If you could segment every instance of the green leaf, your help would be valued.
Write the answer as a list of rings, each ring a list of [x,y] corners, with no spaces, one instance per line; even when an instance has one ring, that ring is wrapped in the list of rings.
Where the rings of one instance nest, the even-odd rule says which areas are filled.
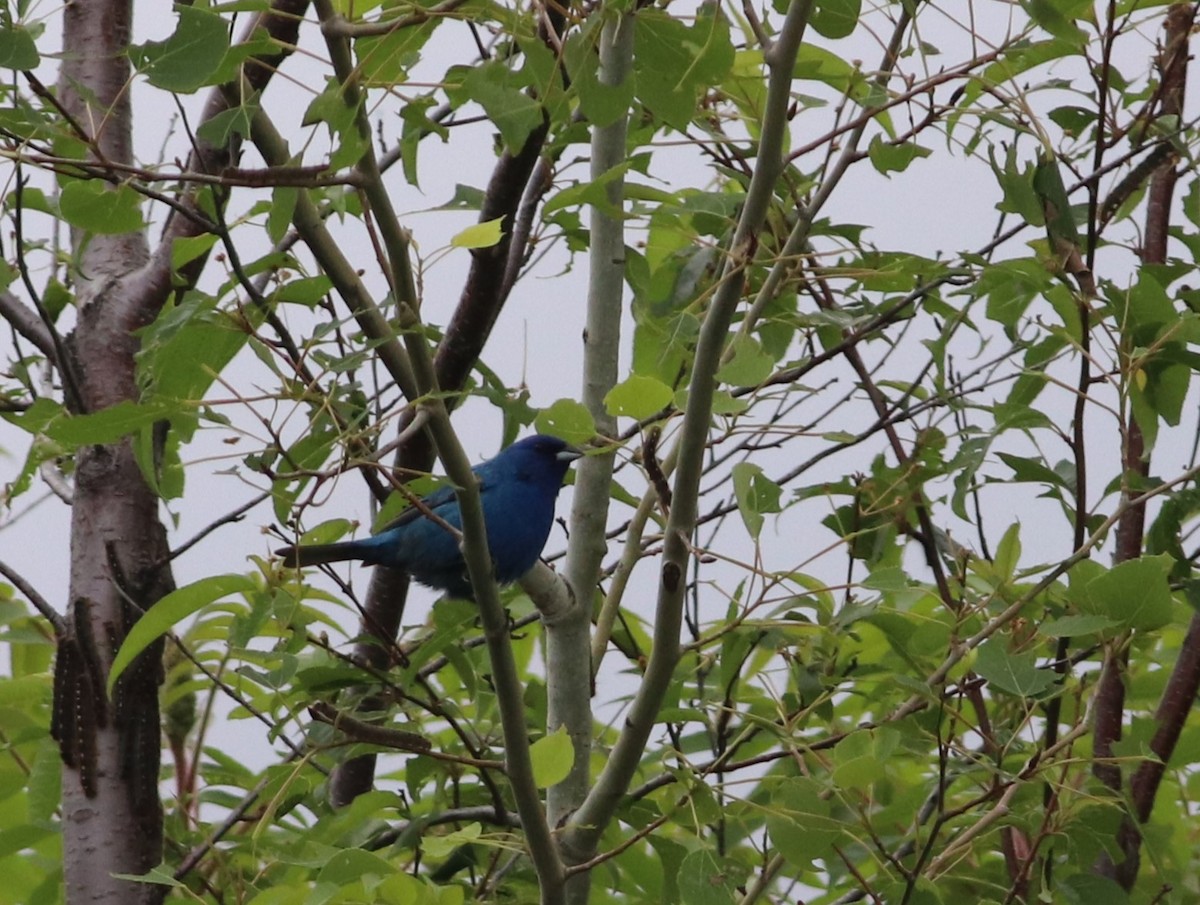
[[[470,844],[479,840],[482,834],[482,826],[476,822],[472,822],[453,832],[442,836],[427,835],[421,839],[422,849],[429,855],[436,858],[448,856],[461,846]]]
[[[717,372],[716,377],[720,382],[736,386],[758,386],[770,376],[774,369],[774,359],[762,349],[761,345],[755,338],[748,336],[738,336],[731,345],[732,357]]]
[[[831,39],[839,39],[849,36],[856,28],[861,12],[862,0],[819,0],[810,17],[810,24],[821,36]]]
[[[537,415],[534,422],[536,429],[540,432],[554,435],[574,444],[583,443],[592,439],[596,432],[594,419],[586,407],[573,399],[564,398],[556,401],[549,407],[540,411]]]
[[[492,123],[498,129],[507,149],[514,153],[519,152],[532,132],[542,124],[544,115],[543,107],[515,84],[515,74],[501,61],[492,61],[470,70],[463,82],[463,88],[469,98],[482,106]]]
[[[447,202],[437,206],[432,210],[445,211],[478,211],[482,209],[486,199],[485,193],[477,187],[457,183],[452,196]]]
[[[556,731],[541,738],[530,746],[530,754],[535,782],[538,788],[548,788],[557,784],[567,777],[574,763],[574,749],[564,726],[560,726]]]
[[[355,40],[354,47],[359,71],[365,84],[370,87],[390,87],[408,80],[408,69],[420,59],[419,53],[431,35],[433,30],[446,17],[432,16],[424,22],[407,28],[397,28],[387,35],[363,37]]]
[[[1009,146],[1004,163],[1000,164],[995,157],[993,152],[989,147],[989,158],[991,166],[1003,192],[1003,200],[996,206],[1001,212],[1017,214],[1035,226],[1044,226],[1044,210],[1034,186],[1035,167],[1030,165],[1019,166],[1015,144]]]
[[[793,70],[793,77],[798,80],[812,80],[822,82],[840,92],[850,93],[854,84],[862,79],[861,73],[838,55],[829,50],[806,41],[800,47]]]
[[[635,95],[664,122],[679,131],[686,130],[696,113],[698,99],[703,92],[720,83],[733,64],[734,54],[726,18],[703,6],[692,27],[664,11],[652,8],[641,10],[635,18]]]
[[[1077,43],[1083,40],[1085,35],[1074,23],[1074,19],[1085,15],[1085,10],[1077,0],[1024,0],[1022,6],[1035,23],[1053,36],[1069,41]],[[1094,14],[1087,18],[1094,20]]]
[[[979,648],[974,664],[975,671],[989,682],[991,687],[1023,697],[1037,696],[1053,686],[1056,680],[1056,674],[1049,670],[1039,670],[1036,666],[1036,655],[1032,653],[1011,653],[1004,640],[993,638]]]
[[[267,233],[272,242],[279,243],[286,234],[292,223],[295,209],[299,199],[299,189],[287,186],[276,186],[272,192],[272,201],[267,220]]]
[[[123,185],[114,188],[100,180],[70,180],[64,187],[60,196],[60,211],[63,218],[71,225],[87,232],[98,234],[120,234],[138,231],[146,225],[140,209],[141,197],[133,188]]]
[[[1168,624],[1171,620],[1171,597],[1168,579],[1173,560],[1167,553],[1155,556],[1145,556],[1118,564],[1087,583],[1086,595],[1095,613],[1112,619],[1124,626],[1142,631],[1150,631]]]
[[[593,126],[600,127],[612,124],[627,113],[633,101],[635,86],[635,78],[630,74],[618,85],[607,85],[598,80],[598,56],[594,48],[599,29],[586,29],[572,33],[565,44],[564,53],[573,86],[578,92],[580,107],[583,114]]]
[[[218,309],[216,300],[200,292],[191,292],[176,306],[167,306],[153,323],[141,332],[142,350],[138,355],[139,380],[152,388],[156,398],[180,402],[176,411],[189,414],[195,412],[211,385],[247,342],[253,329],[265,316],[263,312],[248,306],[237,317]],[[176,418],[176,427],[189,428]]]
[[[149,42],[141,47],[141,58],[138,64],[151,84],[166,91],[178,93],[190,93],[207,84],[209,79],[218,69],[229,47],[229,26],[221,16],[203,7],[178,4],[174,7],[180,16],[175,32],[164,42]]]
[[[108,678],[107,688],[110,696],[116,683],[125,669],[142,651],[184,619],[217,600],[234,594],[252,592],[257,585],[245,575],[227,574],[203,579],[169,593],[149,608],[132,627],[115,656]]]
[[[1072,137],[1078,137],[1096,121],[1096,110],[1072,105],[1066,105],[1053,109],[1048,113],[1048,117],[1068,135]]]
[[[834,768],[832,774],[833,780],[838,789],[869,789],[873,783],[884,776],[884,763],[876,756],[872,739],[869,731],[859,731],[849,735],[836,746],[833,753]]]
[[[1168,553],[1176,560],[1172,572],[1172,578],[1181,579],[1191,574],[1191,561],[1182,544],[1183,523],[1200,512],[1200,487],[1189,487],[1165,496],[1160,511],[1147,533],[1146,542],[1146,552],[1150,554]]]
[[[167,417],[178,409],[163,402],[136,403],[131,401],[123,401],[104,409],[87,415],[73,415],[56,419],[46,426],[45,432],[48,437],[67,446],[76,447],[92,444],[109,444]]]
[[[777,513],[781,511],[780,501],[782,491],[778,484],[766,477],[759,466],[748,462],[741,462],[733,465],[732,474],[735,493],[740,513],[749,533],[755,540],[759,537],[764,520],[763,513]]]
[[[672,401],[674,394],[670,387],[655,378],[635,374],[627,378],[608,392],[604,398],[607,413],[614,416],[625,416],[640,420],[650,417],[660,412]]]
[[[503,237],[502,227],[503,217],[477,223],[469,226],[455,235],[449,242],[452,247],[472,249],[493,247],[499,243]]]
[[[993,563],[996,572],[1002,580],[1011,581],[1015,573],[1021,555],[1020,524],[1015,522],[1006,531],[997,548]]]
[[[881,136],[876,135],[869,146],[868,155],[873,165],[879,173],[886,175],[893,172],[903,172],[915,159],[929,157],[932,151],[913,142],[903,142],[896,144],[884,141]]]
[[[736,863],[731,859],[717,859],[708,849],[698,849],[685,856],[680,865],[677,878],[681,901],[690,905],[729,905],[734,901],[737,890],[736,878],[730,876],[730,869]]]
[[[19,26],[0,27],[0,69],[26,71],[36,69],[40,62],[40,55],[36,47],[33,35],[28,29]]]
[[[1056,884],[1056,890],[1062,897],[1063,905],[1129,905],[1130,899],[1127,893],[1114,880],[1090,873],[1079,873],[1065,878]]]
[[[317,875],[317,883],[328,883],[341,887],[366,877],[386,878],[397,872],[396,868],[388,861],[370,852],[355,848],[346,848],[335,852],[323,866]]]
[[[997,452],[998,458],[1013,470],[1012,480],[1019,482],[1045,483],[1054,486],[1068,486],[1062,475],[1050,468],[1042,460],[1022,457],[1003,452]]]
[[[171,252],[171,268],[176,271],[209,252],[220,237],[210,232],[196,236],[188,237],[176,237],[172,239]]]
[[[1053,284],[1053,277],[1040,260],[1033,258],[1021,258],[985,266],[975,288],[977,295],[988,298],[986,311],[988,318],[1000,323],[1012,332],[1033,300],[1043,294]]]
[[[784,780],[772,791],[766,825],[770,841],[782,856],[797,869],[808,870],[814,861],[824,857],[832,851],[833,845],[842,833],[841,823],[831,815],[831,804],[821,796],[822,787],[814,780],[796,777]]]
[[[196,130],[198,138],[220,148],[226,147],[233,136],[250,137],[253,117],[258,110],[257,94],[250,101],[223,111],[201,123]]]

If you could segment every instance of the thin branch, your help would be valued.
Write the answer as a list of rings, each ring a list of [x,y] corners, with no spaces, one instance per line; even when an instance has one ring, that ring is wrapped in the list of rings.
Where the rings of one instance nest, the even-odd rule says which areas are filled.
[[[49,360],[57,365],[57,347],[52,333],[35,310],[27,306],[18,297],[7,291],[1,291],[0,296],[0,318],[9,324],[16,332],[34,345]]]
[[[788,124],[786,114],[791,98],[792,71],[812,8],[812,0],[792,0],[776,42],[764,55],[769,69],[767,97],[755,169],[721,277],[701,329],[695,353],[687,408],[683,420],[673,490],[673,503],[667,526],[656,609],[653,645],[643,680],[634,698],[620,736],[586,800],[571,819],[563,838],[563,848],[573,860],[590,858],[635,773],[680,655],[680,636],[687,564],[690,558],[690,539],[697,520],[697,497],[715,390],[715,377],[728,338],[728,330],[745,285],[746,269],[754,257],[758,233],[765,218],[782,166],[782,152]]]
[[[17,572],[4,561],[0,561],[0,573],[16,587],[30,602],[37,610],[53,627],[56,638],[61,638],[65,636],[66,626],[63,618],[36,589]]]

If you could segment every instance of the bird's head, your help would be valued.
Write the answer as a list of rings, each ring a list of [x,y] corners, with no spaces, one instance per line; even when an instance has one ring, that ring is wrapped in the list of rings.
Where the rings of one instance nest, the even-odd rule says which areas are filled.
[[[571,462],[581,457],[583,452],[559,438],[547,435],[536,434],[522,439],[506,449],[497,458],[497,462],[501,459],[525,479],[545,480],[560,485]]]

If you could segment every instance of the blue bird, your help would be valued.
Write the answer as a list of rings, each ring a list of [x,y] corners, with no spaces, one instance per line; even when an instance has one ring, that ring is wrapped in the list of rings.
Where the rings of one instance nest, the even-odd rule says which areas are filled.
[[[556,500],[570,462],[580,457],[583,452],[554,437],[536,434],[519,441],[473,469],[479,480],[489,551],[494,563],[495,579],[500,585],[515,582],[531,569],[540,556],[552,525]],[[420,583],[459,598],[474,599],[458,539],[443,526],[423,515],[415,505],[404,512],[387,530],[365,539],[324,545],[290,546],[275,551],[292,568],[349,560],[401,570]],[[457,529],[461,529],[461,515],[453,487],[443,487],[422,500],[429,510]]]

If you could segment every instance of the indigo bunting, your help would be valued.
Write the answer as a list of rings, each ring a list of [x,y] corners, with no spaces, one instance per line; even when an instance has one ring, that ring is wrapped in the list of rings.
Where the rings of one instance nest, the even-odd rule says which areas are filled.
[[[552,524],[556,499],[570,462],[582,455],[581,451],[554,437],[536,434],[516,442],[490,460],[476,466],[489,550],[494,564],[495,580],[501,584],[515,582],[534,566],[545,544]],[[420,583],[458,598],[473,599],[472,590],[458,539],[442,525],[423,515],[415,505],[404,512],[388,529],[365,539],[324,545],[290,546],[275,551],[291,568],[349,560],[401,570]],[[444,487],[425,498],[423,504],[445,522],[460,530],[461,515],[453,487]]]

